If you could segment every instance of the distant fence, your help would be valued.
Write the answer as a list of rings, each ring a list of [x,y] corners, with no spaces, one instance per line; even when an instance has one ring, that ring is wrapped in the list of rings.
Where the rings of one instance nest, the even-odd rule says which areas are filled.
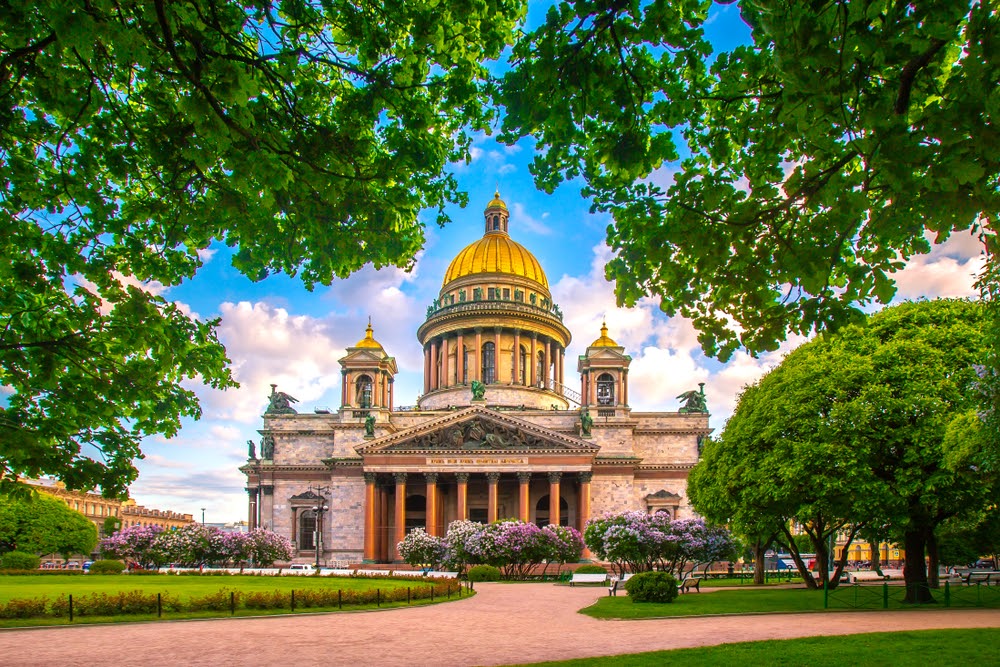
[[[929,592],[932,602],[916,603],[905,603],[907,588],[906,584],[895,584],[883,583],[879,585],[851,584],[842,584],[833,589],[824,589],[824,609],[875,609],[906,608],[921,605],[939,605],[943,607],[971,607],[1000,608],[1000,586],[992,586],[982,583],[976,583],[969,585],[951,585],[951,582],[946,582],[939,588],[920,586],[924,592]]]

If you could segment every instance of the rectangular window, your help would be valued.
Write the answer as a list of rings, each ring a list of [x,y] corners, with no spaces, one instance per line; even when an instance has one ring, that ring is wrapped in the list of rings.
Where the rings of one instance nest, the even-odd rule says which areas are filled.
[[[510,289],[508,288],[503,288],[502,293],[503,291],[503,300],[510,300]]]
[[[497,298],[496,289],[492,287],[490,287],[487,294],[488,300],[494,300]]]

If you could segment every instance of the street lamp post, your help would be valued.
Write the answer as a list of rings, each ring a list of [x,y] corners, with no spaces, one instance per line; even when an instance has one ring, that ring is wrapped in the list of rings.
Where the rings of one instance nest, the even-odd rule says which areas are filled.
[[[201,508],[202,517],[201,522],[203,526],[205,523],[205,514],[206,508],[202,507],[204,508]]]
[[[315,568],[317,573],[321,571],[320,559],[322,552],[323,545],[322,518],[323,514],[330,509],[323,501],[312,508],[315,515],[315,537],[314,541],[316,552]]]

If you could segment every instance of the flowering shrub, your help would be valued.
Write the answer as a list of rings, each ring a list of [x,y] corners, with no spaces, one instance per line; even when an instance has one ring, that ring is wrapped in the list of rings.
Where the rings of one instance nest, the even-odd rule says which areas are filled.
[[[500,568],[505,579],[525,579],[534,567],[546,559],[549,552],[547,540],[536,525],[515,520],[505,520],[488,525],[480,532],[472,536],[466,546],[469,552],[481,562]]]
[[[37,599],[12,599],[6,604],[0,603],[0,618],[5,619],[20,619],[44,616],[48,600],[45,597]]]
[[[154,550],[154,544],[157,538],[164,530],[158,526],[146,526],[138,525],[123,529],[112,535],[101,540],[99,547],[105,558],[114,559],[137,563],[143,567],[157,567],[163,563],[168,562],[158,548]]]
[[[550,524],[541,530],[541,537],[549,549],[545,557],[547,561],[561,564],[578,561],[582,555],[584,547],[583,537],[575,528]]]
[[[419,527],[411,530],[402,541],[397,544],[397,548],[402,559],[412,566],[427,565],[434,569],[441,563],[447,560],[448,546],[447,542],[443,539],[432,536],[426,533],[424,529]]]
[[[627,571],[638,573],[658,569],[680,576],[686,567],[694,568],[699,564],[729,558],[735,549],[735,544],[729,532],[723,528],[709,527],[700,519],[670,520],[666,514],[649,515],[640,511],[631,511],[618,514],[609,514],[588,523],[585,533],[586,546],[599,558],[613,563],[621,574]]]
[[[456,571],[460,574],[464,572],[466,566],[476,562],[475,558],[468,550],[467,545],[473,537],[477,535],[485,529],[485,525],[480,523],[467,520],[453,521],[448,527],[445,538],[448,550],[444,566]]]
[[[101,549],[104,556],[137,563],[145,568],[159,567],[172,562],[188,567],[197,567],[203,564],[223,565],[250,562],[266,567],[278,560],[286,560],[292,557],[292,545],[287,539],[270,531],[258,529],[245,533],[226,533],[215,527],[198,524],[190,524],[181,528],[165,531],[159,527],[135,526],[124,529],[101,541]]]

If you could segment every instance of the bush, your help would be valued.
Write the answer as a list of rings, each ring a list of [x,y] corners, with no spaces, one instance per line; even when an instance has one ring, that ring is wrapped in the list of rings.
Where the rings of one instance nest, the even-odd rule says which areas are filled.
[[[5,605],[0,602],[0,619],[21,619],[41,617],[46,613],[47,600],[45,597],[36,599],[12,599]]]
[[[480,582],[499,581],[501,577],[501,573],[498,567],[487,565],[477,565],[470,568],[467,575],[469,581],[476,582]]]
[[[668,572],[655,571],[636,574],[625,582],[624,587],[633,602],[647,602],[670,603],[678,596],[678,587],[677,580]]]
[[[0,568],[12,570],[38,570],[41,563],[40,557],[29,553],[17,551],[12,551],[3,555],[0,561]]]
[[[581,566],[574,570],[574,573],[585,574],[606,574],[607,570],[602,566],[594,564],[590,564]]]
[[[92,563],[89,570],[90,574],[119,574],[124,571],[125,565],[121,561],[113,560],[99,560]]]

